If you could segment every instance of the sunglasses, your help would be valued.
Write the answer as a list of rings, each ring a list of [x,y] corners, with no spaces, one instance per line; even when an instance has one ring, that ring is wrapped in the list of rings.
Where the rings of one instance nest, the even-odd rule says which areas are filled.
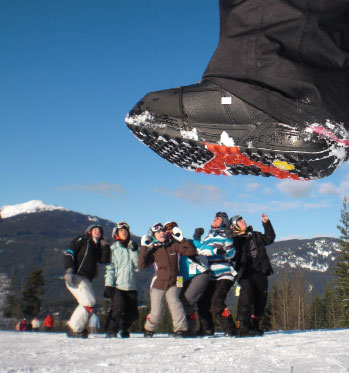
[[[165,225],[164,227],[166,231],[171,230],[175,227],[178,227],[178,224],[175,222],[170,222],[166,224]]]
[[[161,224],[163,223],[158,223],[154,224],[151,228],[151,230],[153,233],[161,231],[165,231],[165,229],[163,225]]]
[[[117,223],[116,226],[117,229],[121,229],[123,228],[129,230],[129,225],[125,222],[119,222],[121,223]]]

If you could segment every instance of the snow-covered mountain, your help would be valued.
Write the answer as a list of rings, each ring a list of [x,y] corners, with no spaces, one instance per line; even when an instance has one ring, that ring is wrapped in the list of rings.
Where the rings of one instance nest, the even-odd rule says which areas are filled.
[[[21,214],[26,214],[39,212],[46,211],[51,211],[55,210],[68,211],[68,210],[62,207],[51,205],[47,205],[39,200],[33,200],[21,204],[11,205],[5,205],[0,208],[0,214],[3,219],[15,216]]]
[[[282,267],[286,264],[292,268],[300,268],[317,272],[325,272],[329,270],[331,263],[333,263],[339,250],[339,243],[336,239],[323,237],[325,238],[317,238],[305,240],[293,240],[287,241],[287,247],[285,248],[279,246],[283,244],[280,242],[275,243],[273,247],[277,247],[279,248],[277,252],[271,254],[271,260],[274,266],[278,267]]]

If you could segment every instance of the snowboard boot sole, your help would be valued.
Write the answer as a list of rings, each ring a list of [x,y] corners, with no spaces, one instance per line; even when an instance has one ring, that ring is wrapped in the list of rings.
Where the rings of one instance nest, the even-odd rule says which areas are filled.
[[[139,140],[169,162],[177,166],[191,171],[217,175],[250,175],[267,177],[272,176],[281,179],[305,180],[323,178],[333,173],[336,168],[347,158],[346,152],[349,146],[344,140],[335,139],[333,134],[328,135],[323,127],[315,127],[313,133],[324,135],[331,141],[328,147],[319,152],[308,152],[270,149],[261,147],[257,148],[242,146],[229,146],[206,142],[202,142],[195,139],[185,138],[179,133],[174,132],[160,126],[153,126],[155,119],[146,112],[143,116],[144,125],[134,124],[139,121],[139,117],[126,117],[127,126]],[[146,119],[152,117],[151,122]],[[162,117],[160,123],[165,122]]]

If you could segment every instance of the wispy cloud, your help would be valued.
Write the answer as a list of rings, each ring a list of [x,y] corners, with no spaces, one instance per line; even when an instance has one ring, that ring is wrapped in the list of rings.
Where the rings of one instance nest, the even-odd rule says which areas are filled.
[[[318,190],[319,194],[326,195],[336,195],[340,196],[349,195],[349,180],[344,180],[337,186],[332,183],[328,182],[320,184]]]
[[[74,185],[62,186],[57,188],[58,190],[67,191],[82,191],[94,194],[100,194],[105,196],[109,198],[115,198],[121,195],[127,194],[125,188],[120,184],[113,184],[105,182],[100,182],[102,183],[83,185],[78,184]]]
[[[202,185],[191,183],[187,183],[181,187],[174,190],[171,190],[167,188],[154,188],[154,191],[180,199],[186,200],[191,202],[195,204],[208,204],[221,202],[226,198],[226,193],[220,188],[216,186],[212,185]]]
[[[277,188],[283,193],[291,197],[302,198],[309,196],[312,191],[314,187],[314,182],[310,181],[298,181],[288,180],[284,180],[277,184]]]
[[[226,202],[224,205],[225,209],[240,214],[248,213],[250,214],[274,212],[293,210],[299,210],[320,209],[329,207],[329,203],[326,201],[319,201],[315,203],[304,203],[300,201],[271,201],[263,203],[257,203],[249,202],[249,203],[237,201],[230,202]]]
[[[260,189],[262,187],[261,184],[257,183],[248,183],[246,186],[246,190],[248,191],[252,191]]]

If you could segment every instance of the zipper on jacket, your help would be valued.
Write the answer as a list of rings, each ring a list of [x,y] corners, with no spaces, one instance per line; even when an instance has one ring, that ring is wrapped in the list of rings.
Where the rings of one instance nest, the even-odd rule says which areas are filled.
[[[83,264],[88,252],[90,244],[90,240],[88,240],[87,243],[87,248],[84,255],[83,259],[77,271],[77,274],[79,274],[80,268],[81,270]]]

